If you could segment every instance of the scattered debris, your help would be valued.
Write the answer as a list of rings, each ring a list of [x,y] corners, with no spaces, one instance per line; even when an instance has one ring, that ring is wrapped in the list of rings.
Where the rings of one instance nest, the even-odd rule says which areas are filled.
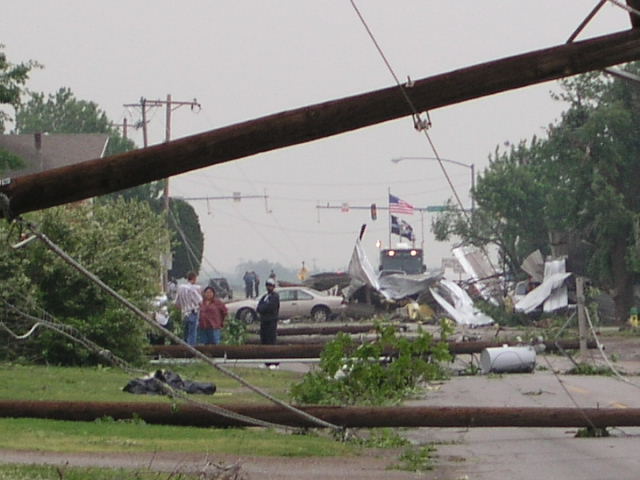
[[[536,362],[536,352],[533,346],[505,346],[501,347],[484,349],[481,353],[480,360],[481,369],[484,374],[493,373],[526,373],[534,371]]]
[[[533,311],[540,305],[544,303],[543,312],[551,312],[568,306],[568,291],[565,282],[572,274],[565,271],[566,258],[562,258],[545,262],[544,267],[544,279],[542,283],[531,291],[522,299],[516,303],[515,310],[520,312],[529,313]]]
[[[212,395],[216,392],[216,387],[213,383],[207,382],[196,382],[182,379],[179,375],[169,370],[158,370],[153,373],[143,378],[137,378],[129,381],[125,387],[123,387],[123,391],[135,394],[166,394],[164,384],[168,385],[174,389],[183,391],[190,394],[203,394]]]
[[[493,324],[495,322],[489,316],[479,311],[473,304],[473,302],[467,293],[455,283],[447,280],[442,279],[435,288],[430,289],[431,295],[459,325],[482,326]],[[445,295],[449,300],[445,299]]]

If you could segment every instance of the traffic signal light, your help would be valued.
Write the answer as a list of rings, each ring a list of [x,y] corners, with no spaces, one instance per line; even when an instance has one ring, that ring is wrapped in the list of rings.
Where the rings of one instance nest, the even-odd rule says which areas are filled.
[[[377,208],[375,203],[372,203],[370,208],[371,214],[371,218],[372,220],[376,220],[377,218]]]

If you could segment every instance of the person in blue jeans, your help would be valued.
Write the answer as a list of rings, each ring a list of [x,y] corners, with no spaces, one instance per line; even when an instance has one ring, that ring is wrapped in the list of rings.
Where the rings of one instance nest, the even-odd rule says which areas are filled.
[[[200,308],[200,312],[198,330],[199,343],[206,344],[219,344],[221,341],[221,332],[224,325],[224,320],[227,314],[227,308],[225,304],[216,297],[215,290],[209,286],[203,291],[203,301]]]
[[[199,312],[202,301],[202,296],[200,292],[200,286],[196,284],[197,276],[194,272],[187,273],[187,283],[178,286],[175,303],[181,310],[183,321],[183,340],[190,345],[196,345],[197,339],[197,333]]]

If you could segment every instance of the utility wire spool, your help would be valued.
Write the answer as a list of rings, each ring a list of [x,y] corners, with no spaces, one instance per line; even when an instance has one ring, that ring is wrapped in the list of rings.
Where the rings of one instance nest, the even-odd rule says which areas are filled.
[[[531,346],[506,346],[485,349],[481,352],[480,361],[481,368],[483,374],[494,373],[529,373],[534,370],[536,363],[536,350]]]

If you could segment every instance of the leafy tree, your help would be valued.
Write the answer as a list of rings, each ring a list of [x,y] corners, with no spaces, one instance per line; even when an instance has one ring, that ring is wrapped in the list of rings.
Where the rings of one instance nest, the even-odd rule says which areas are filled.
[[[549,232],[565,232],[590,248],[590,254],[584,269],[596,286],[609,291],[615,299],[617,320],[624,321],[633,303],[633,286],[640,278],[640,201],[635,183],[640,174],[640,140],[636,133],[640,127],[640,92],[638,85],[606,77],[596,72],[562,81],[563,91],[557,98],[569,104],[559,121],[549,127],[547,138],[520,145],[507,153],[496,155],[480,180],[474,196],[479,208],[470,225],[463,225],[460,218],[450,214],[438,220],[435,228],[441,238],[454,233],[471,243],[493,242],[499,246],[514,268],[534,247],[548,253],[547,239]],[[640,73],[640,64],[633,64],[626,67],[633,73]]]
[[[24,165],[24,161],[18,156],[6,150],[0,148],[0,174],[8,170],[18,169]]]
[[[29,77],[30,72],[35,68],[42,68],[37,62],[31,61],[14,64],[8,61],[6,55],[3,51],[4,45],[0,44],[0,105],[6,104],[16,108],[21,104],[21,97],[24,91],[24,86]],[[5,123],[12,118],[5,112],[0,110],[0,133],[4,133],[5,129]]]
[[[159,291],[159,259],[166,236],[163,220],[143,202],[117,200],[104,204],[76,204],[72,206],[52,208],[29,216],[50,239],[118,292],[143,309],[148,308],[150,299]],[[7,295],[19,288],[22,298],[13,292],[13,300],[33,311],[28,301],[32,296],[34,301],[58,320],[77,329],[94,342],[129,361],[140,360],[146,340],[144,324],[116,301],[75,271],[38,241],[12,253],[0,263],[0,290]],[[34,359],[63,364],[79,364],[96,361],[94,356],[57,333],[46,331],[40,334],[20,352]]]
[[[447,240],[452,236],[459,236],[465,243],[481,247],[487,245],[497,245],[508,271],[517,272],[523,259],[534,250],[540,249],[543,254],[549,253],[547,224],[542,213],[545,209],[545,202],[550,186],[546,179],[546,175],[541,163],[542,148],[541,141],[535,137],[529,143],[525,142],[512,146],[509,152],[496,151],[490,159],[490,164],[481,177],[473,194],[477,207],[473,215],[465,216],[451,203],[446,211],[434,220],[432,227],[437,239],[441,241]]]
[[[17,108],[15,131],[22,134],[41,132],[56,133],[105,133],[109,135],[109,142],[107,148],[106,155],[112,155],[125,152],[134,149],[135,145],[131,140],[123,138],[104,112],[95,102],[77,99],[70,89],[62,87],[54,94],[45,95],[44,93],[30,92],[30,97],[28,101]]]
[[[36,62],[30,61],[17,64],[12,63],[7,60],[6,55],[3,51],[4,45],[0,44],[0,105],[5,104],[17,108],[20,104],[25,84],[32,69],[41,67]],[[4,171],[22,167],[24,163],[19,157],[3,149],[0,149],[0,174]],[[0,110],[0,134],[5,132],[5,122],[12,120],[7,112]]]
[[[30,100],[19,108],[16,115],[16,132],[21,133],[46,132],[51,133],[105,133],[110,135],[106,155],[113,155],[131,150],[136,146],[131,140],[123,138],[102,109],[94,102],[77,99],[69,88],[60,88],[55,94],[31,93]],[[175,241],[172,247],[174,262],[170,275],[183,278],[190,269],[198,270],[202,259],[203,234],[194,210],[186,202],[176,201],[175,212],[182,230],[196,253],[195,257],[188,249],[173,221],[169,223]],[[101,197],[100,202],[121,198],[148,202],[154,211],[161,212],[163,207],[161,196],[163,186],[162,182],[151,182],[149,183]]]
[[[172,267],[169,272],[169,277],[180,278],[185,278],[189,271],[199,272],[202,263],[204,243],[204,235],[201,229],[198,217],[193,207],[185,201],[180,199],[170,198],[170,205],[171,213],[169,217],[169,224],[173,239],[172,251],[173,255]]]

